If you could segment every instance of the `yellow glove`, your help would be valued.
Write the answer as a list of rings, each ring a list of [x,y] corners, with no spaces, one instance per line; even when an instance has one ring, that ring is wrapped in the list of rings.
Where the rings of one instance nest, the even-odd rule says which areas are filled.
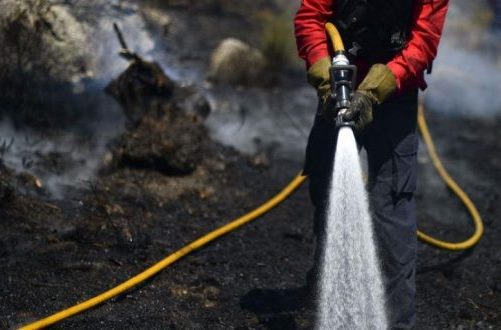
[[[314,63],[308,70],[307,75],[307,79],[310,85],[312,85],[317,91],[318,96],[321,101],[324,107],[330,98],[331,93],[330,76],[329,70],[331,65],[331,61],[329,57],[324,57]]]
[[[355,132],[360,133],[373,121],[373,106],[382,104],[389,96],[393,94],[397,86],[395,77],[390,69],[385,64],[375,64],[370,69],[366,77],[359,86],[352,99],[350,107],[344,115],[344,121],[355,121]]]
[[[392,72],[386,65],[382,64],[374,64],[370,69],[368,73],[365,78],[359,86],[357,91],[366,95],[370,98],[373,104],[379,105],[385,101],[389,96],[393,94],[397,86],[396,79]]]

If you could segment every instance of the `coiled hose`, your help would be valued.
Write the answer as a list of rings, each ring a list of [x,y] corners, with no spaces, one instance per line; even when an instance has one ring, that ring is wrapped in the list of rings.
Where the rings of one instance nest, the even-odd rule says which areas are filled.
[[[139,274],[113,288],[90,299],[35,322],[22,327],[23,330],[45,328],[72,316],[81,313],[123,293],[150,278],[178,260],[218,238],[244,225],[266,213],[281,203],[297,190],[306,179],[300,172],[280,193],[254,210],[242,216],[196,240],[165,258]],[[424,106],[420,102],[418,112],[418,125],[425,144],[434,166],[442,179],[461,201],[471,216],[475,227],[473,235],[465,241],[456,243],[443,241],[418,231],[417,236],[421,241],[441,249],[452,251],[466,250],[476,245],[483,234],[483,224],[480,214],[472,201],[448,173],[445,169],[438,156],[424,116]],[[344,49],[341,38],[335,26],[331,24],[326,27],[335,49]]]

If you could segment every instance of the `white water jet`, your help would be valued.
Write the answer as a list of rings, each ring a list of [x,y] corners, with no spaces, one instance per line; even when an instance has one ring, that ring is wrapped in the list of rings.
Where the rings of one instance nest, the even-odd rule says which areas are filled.
[[[368,203],[356,142],[352,130],[348,128],[341,128],[339,132],[332,179],[330,188],[327,214],[326,233],[320,283],[320,297],[316,329],[388,329],[384,303],[384,289],[376,249]]]

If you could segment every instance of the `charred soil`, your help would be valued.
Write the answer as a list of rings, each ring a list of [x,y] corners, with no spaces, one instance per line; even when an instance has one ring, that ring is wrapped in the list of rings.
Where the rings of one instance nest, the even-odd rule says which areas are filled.
[[[270,167],[254,167],[248,158],[231,149],[207,141],[202,162],[191,175],[170,176],[148,169],[117,167],[104,172],[84,190],[74,192],[64,200],[44,199],[23,191],[14,174],[3,170],[0,233],[1,282],[0,280],[2,328],[17,326],[88,298],[128,278],[194,239],[263,202],[281,189],[301,165],[296,162],[275,160]],[[62,323],[62,328],[242,328],[308,329],[312,327],[315,307],[300,294],[306,272],[311,264],[314,241],[311,219],[312,212],[305,185],[288,201],[262,218],[194,253],[137,288],[99,307]],[[420,328],[494,328],[501,325],[499,310],[501,299],[500,287],[501,255],[498,238],[501,231],[498,219],[501,215],[498,205],[500,164],[491,157],[497,149],[496,124],[478,122],[473,124],[432,115],[432,122],[439,146],[447,140],[445,161],[474,169],[476,185],[466,187],[486,220],[486,233],[479,245],[468,254],[456,254],[440,251],[421,245],[419,251],[417,308]],[[418,195],[420,223],[428,231],[451,238],[465,237],[470,230],[460,205],[451,198],[448,215],[437,211],[433,199],[422,189]],[[472,141],[468,133],[480,127],[487,133]],[[460,166],[453,166],[451,171],[459,177],[467,171]],[[430,164],[422,164],[422,185],[428,184],[425,173]]]

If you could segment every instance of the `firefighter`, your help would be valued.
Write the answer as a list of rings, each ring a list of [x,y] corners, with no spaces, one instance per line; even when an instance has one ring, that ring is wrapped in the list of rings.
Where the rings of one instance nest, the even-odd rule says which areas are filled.
[[[306,62],[308,82],[318,91],[319,105],[308,141],[304,171],[309,176],[311,200],[315,208],[314,225],[317,242],[314,265],[306,280],[310,288],[316,283],[325,227],[325,217],[328,182],[331,175],[336,134],[335,123],[324,116],[330,95],[329,70],[331,53],[324,27],[326,22],[333,22],[340,31],[352,63],[357,64],[360,81],[345,118],[355,119],[357,141],[367,152],[369,176],[368,189],[373,224],[377,240],[386,291],[386,302],[391,329],[410,329],[415,323],[416,222],[414,193],[416,188],[416,176],[418,140],[416,129],[418,89],[425,90],[424,73],[431,65],[436,55],[448,7],[448,0],[302,0],[295,18],[295,32],[299,55]]]

